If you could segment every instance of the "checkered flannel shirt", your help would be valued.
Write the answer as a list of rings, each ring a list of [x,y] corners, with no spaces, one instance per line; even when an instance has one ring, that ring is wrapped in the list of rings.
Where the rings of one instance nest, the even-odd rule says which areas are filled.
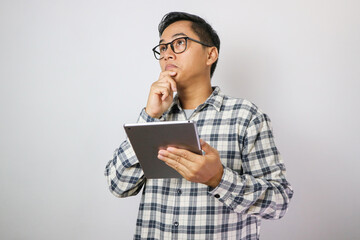
[[[190,119],[195,121],[201,138],[218,150],[224,170],[220,184],[215,188],[181,179],[146,179],[133,150],[127,139],[115,151],[113,159],[107,164],[105,171],[110,190],[116,197],[126,197],[135,195],[143,188],[142,196],[136,226],[136,231],[134,239],[233,239],[259,239],[259,234],[261,218],[268,219],[277,219],[282,217],[287,210],[289,202],[293,194],[292,188],[285,178],[285,167],[274,142],[270,121],[267,115],[263,113],[253,104],[246,100],[233,98],[225,95],[216,87],[210,97],[202,104],[196,108]],[[152,118],[142,109],[138,122],[186,120],[185,115],[176,96],[169,110],[159,119]]]

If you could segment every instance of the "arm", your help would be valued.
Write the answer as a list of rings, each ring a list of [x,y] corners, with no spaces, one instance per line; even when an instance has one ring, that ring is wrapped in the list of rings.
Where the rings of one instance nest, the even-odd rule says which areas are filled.
[[[111,159],[106,166],[105,173],[109,187],[109,189],[113,195],[121,198],[136,195],[141,189],[144,183],[144,177],[143,172],[132,148],[127,139],[121,144],[119,148],[115,150],[112,161]]]
[[[128,140],[126,140],[121,144],[119,148],[115,150],[112,161],[111,159],[106,166],[105,173],[110,190],[116,197],[126,197],[136,195],[141,189],[145,182],[145,177],[137,158]],[[146,108],[142,110],[138,122],[145,122],[160,121],[158,118],[166,111],[172,102],[173,98],[173,92],[176,91],[176,82],[171,78],[175,76],[177,72],[165,71],[160,73],[158,81],[154,82],[151,87]]]
[[[220,157],[218,152],[204,141],[202,141],[202,145],[205,155],[201,156],[182,149],[178,149],[170,147],[165,150],[160,150],[158,157],[181,174],[186,180],[205,184],[209,186],[209,194],[213,196],[229,208],[235,212],[243,214],[253,214],[262,216],[263,218],[274,219],[281,218],[285,213],[288,207],[289,202],[293,194],[292,188],[285,178],[285,168],[274,142],[269,119],[263,114],[258,114],[252,120],[247,128],[243,141],[239,142],[239,146],[242,146],[242,172],[240,173],[221,165]]]
[[[113,159],[108,162],[105,169],[105,174],[111,193],[118,197],[126,197],[136,195],[141,189],[145,181],[145,177],[134,151],[131,145],[127,139],[114,152]],[[160,121],[151,117],[143,109],[137,122],[143,122]]]
[[[235,212],[247,214],[255,214],[267,219],[277,219],[283,217],[287,210],[289,202],[293,195],[293,191],[290,185],[285,178],[285,168],[279,153],[275,145],[269,118],[264,114],[257,114],[250,123],[247,129],[242,143],[243,147],[242,152],[242,168],[243,170],[241,174],[225,167],[224,171],[220,184],[215,188],[210,190],[210,194],[219,198],[219,200]]]

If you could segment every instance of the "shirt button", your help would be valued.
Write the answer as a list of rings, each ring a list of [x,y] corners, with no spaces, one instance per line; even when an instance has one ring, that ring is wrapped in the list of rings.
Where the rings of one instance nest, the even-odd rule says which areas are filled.
[[[180,189],[178,189],[177,192],[178,195],[181,195],[182,194],[182,190]]]
[[[220,198],[220,195],[219,194],[215,194],[214,197],[216,198]]]
[[[179,223],[178,222],[174,222],[174,226],[177,227],[179,226]]]

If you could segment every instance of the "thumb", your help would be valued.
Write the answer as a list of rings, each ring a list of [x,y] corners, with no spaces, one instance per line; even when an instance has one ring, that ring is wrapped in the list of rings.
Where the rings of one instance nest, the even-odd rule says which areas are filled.
[[[207,154],[212,152],[213,150],[213,149],[208,143],[201,139],[200,138],[200,142],[202,150]]]

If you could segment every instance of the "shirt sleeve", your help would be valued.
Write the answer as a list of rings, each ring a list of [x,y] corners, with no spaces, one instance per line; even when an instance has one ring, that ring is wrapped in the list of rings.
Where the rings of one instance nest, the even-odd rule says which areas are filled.
[[[128,139],[126,139],[115,151],[113,155],[113,159],[108,162],[105,169],[105,173],[109,187],[110,192],[114,195],[121,198],[136,195],[141,189],[144,184],[145,180],[144,174],[133,149]],[[144,122],[148,122],[159,121],[159,119],[155,119],[149,116],[145,111],[145,109],[143,109],[140,114],[138,121],[139,123]]]
[[[242,169],[241,173],[234,171],[228,167],[224,167],[224,171],[220,184],[215,188],[208,192],[224,204],[237,213],[259,215],[266,219],[277,219],[283,217],[287,211],[290,200],[294,194],[291,186],[285,178],[285,167],[274,142],[270,120],[266,114],[256,114],[247,127],[243,141],[239,143],[242,147],[241,153]]]

